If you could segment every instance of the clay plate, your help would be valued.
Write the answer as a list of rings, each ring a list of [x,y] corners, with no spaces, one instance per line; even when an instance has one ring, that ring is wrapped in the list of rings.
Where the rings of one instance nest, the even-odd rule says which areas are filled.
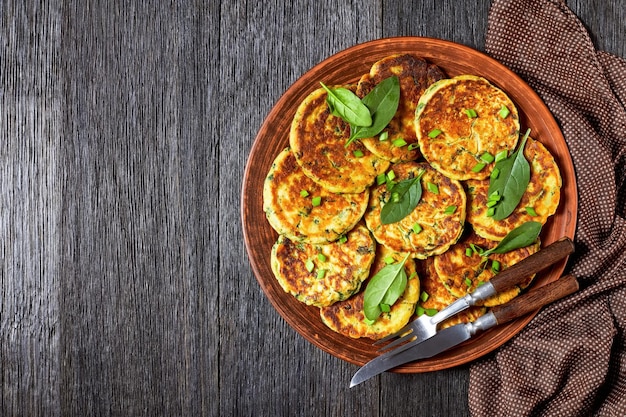
[[[278,235],[269,225],[262,209],[262,192],[264,179],[276,155],[288,145],[288,130],[298,104],[322,82],[329,84],[356,83],[362,74],[366,73],[374,62],[392,53],[413,53],[439,66],[450,76],[469,74],[483,76],[505,91],[518,106],[522,130],[531,127],[533,137],[541,141],[553,154],[559,166],[563,180],[560,206],[556,214],[549,220],[542,233],[542,241],[545,246],[563,236],[573,238],[576,222],[577,195],[573,166],[566,143],[556,122],[547,107],[533,90],[520,78],[497,61],[473,49],[447,41],[428,38],[403,37],[382,39],[354,46],[328,58],[307,72],[288,89],[271,110],[259,131],[249,155],[242,186],[241,211],[245,244],[254,273],[265,294],[278,312],[296,331],[313,344],[334,356],[360,366],[377,356],[370,339],[352,339],[333,332],[321,322],[318,308],[306,306],[284,292],[273,275],[270,265],[270,250]],[[494,350],[515,335],[534,317],[535,313],[486,332],[455,348],[430,359],[414,362],[396,368],[394,372],[413,373],[440,370],[469,362]],[[533,285],[540,286],[559,278],[565,266],[565,260],[538,274]]]

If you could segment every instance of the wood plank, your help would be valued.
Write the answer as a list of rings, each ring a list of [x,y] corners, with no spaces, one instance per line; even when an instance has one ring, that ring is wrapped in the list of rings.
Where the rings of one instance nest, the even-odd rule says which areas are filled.
[[[61,382],[58,363],[60,330],[58,320],[58,275],[59,271],[57,237],[60,231],[58,222],[61,204],[60,180],[57,174],[60,163],[59,145],[61,138],[63,105],[58,74],[58,56],[60,49],[60,17],[55,4],[37,7],[21,2],[0,6],[0,134],[0,415],[56,415],[59,409],[58,388]]]
[[[219,311],[217,280],[219,269],[215,248],[219,240],[218,214],[219,168],[214,162],[219,151],[217,139],[212,130],[218,121],[209,117],[215,111],[207,66],[217,45],[208,45],[211,28],[218,16],[212,9],[192,8],[180,3],[164,7],[142,4],[122,9],[108,3],[92,5],[80,2],[65,10],[64,61],[68,75],[65,86],[67,108],[63,147],[64,195],[61,242],[63,287],[60,300],[62,333],[63,371],[61,407],[63,414],[196,415],[209,411],[217,394],[219,369],[213,359],[219,341],[213,324]]]
[[[578,18],[580,19],[587,30],[597,50],[608,52],[621,57],[626,57],[626,42],[624,42],[624,35],[626,32],[626,2],[622,0],[606,2],[606,1],[567,0],[567,5]]]

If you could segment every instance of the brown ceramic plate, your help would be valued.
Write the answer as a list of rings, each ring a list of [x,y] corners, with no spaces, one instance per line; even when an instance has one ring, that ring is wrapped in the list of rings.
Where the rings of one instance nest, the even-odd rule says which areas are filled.
[[[505,91],[518,106],[522,128],[530,127],[534,138],[538,139],[551,151],[558,163],[563,180],[562,196],[558,211],[548,222],[542,233],[542,241],[545,246],[563,236],[573,238],[576,222],[577,194],[573,166],[564,137],[549,110],[535,92],[520,78],[497,61],[473,49],[447,41],[427,38],[403,37],[377,40],[355,46],[333,55],[311,69],[290,87],[271,110],[259,131],[250,153],[242,184],[241,209],[245,244],[254,273],[265,294],[278,312],[294,329],[310,342],[332,355],[357,365],[363,365],[377,355],[370,339],[351,339],[331,331],[322,322],[317,308],[304,305],[282,290],[273,274],[270,265],[270,251],[278,236],[267,222],[262,207],[262,192],[264,179],[276,155],[288,145],[288,135],[290,124],[299,103],[322,82],[329,84],[356,83],[362,74],[366,73],[374,62],[393,53],[414,53],[439,66],[450,76],[469,74],[483,76]],[[430,359],[410,363],[395,369],[396,372],[413,373],[440,370],[469,362],[497,348],[516,334],[531,320],[536,313],[491,330],[455,348]],[[533,285],[540,286],[559,278],[565,266],[564,260],[538,274]]]

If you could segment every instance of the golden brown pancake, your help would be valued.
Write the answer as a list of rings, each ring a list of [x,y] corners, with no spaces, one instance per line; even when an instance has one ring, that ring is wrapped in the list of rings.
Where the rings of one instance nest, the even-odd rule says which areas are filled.
[[[435,170],[428,163],[408,162],[394,164],[391,169],[395,174],[397,181],[418,176],[421,172],[425,171],[421,179],[422,189],[422,196],[416,207],[408,216],[396,223],[386,224],[381,223],[381,210],[391,197],[386,184],[371,188],[370,202],[365,214],[365,220],[368,227],[373,233],[378,242],[398,252],[411,252],[413,256],[420,259],[444,252],[459,239],[463,230],[466,208],[466,197],[463,187],[458,181],[450,179]],[[428,183],[435,184],[438,190],[437,194],[429,190]],[[449,209],[454,209],[449,213],[445,211]]]
[[[326,100],[327,94],[325,90],[321,88],[314,91],[299,105],[291,126],[289,141],[297,161],[305,174],[318,184],[330,191],[338,193],[360,193],[366,190],[375,180],[377,176],[388,168],[389,162],[375,155],[365,148],[361,141],[354,141],[345,147],[350,135],[350,128],[348,123],[330,113]],[[355,87],[346,86],[354,91]]]
[[[457,300],[457,297],[453,296],[443,284],[439,278],[437,272],[434,267],[434,258],[428,258],[417,263],[417,268],[420,279],[421,292],[417,312],[418,315],[424,314],[433,315],[442,310]],[[486,308],[479,306],[475,306],[469,308],[446,320],[438,326],[442,328],[448,327],[456,324],[472,322],[486,312]]]
[[[416,274],[414,261],[408,258],[404,266],[408,279],[404,294],[392,305],[390,311],[382,313],[373,323],[368,323],[363,312],[363,302],[364,290],[369,280],[364,283],[360,292],[346,300],[337,302],[330,306],[321,308],[320,313],[322,321],[330,328],[339,333],[352,338],[367,337],[373,339],[379,339],[396,332],[406,325],[414,312],[419,293],[419,279]],[[401,262],[407,254],[392,251],[381,245],[377,245],[376,257],[370,272],[370,278],[388,264],[386,259],[391,256],[396,263]]]
[[[430,86],[420,100],[416,112],[416,131],[421,153],[433,167],[451,178],[459,180],[476,179],[485,179],[491,173],[494,163],[484,161],[485,154],[495,156],[499,151],[506,150],[512,151],[518,142],[520,127],[518,113],[514,104],[504,92],[491,84],[486,79],[471,75],[463,75],[439,81]],[[504,106],[509,112],[504,118],[501,113]],[[479,164],[485,164],[479,171]]]
[[[265,180],[263,194],[263,205],[266,216],[270,224],[276,231],[292,240],[314,243],[332,242],[354,227],[362,217],[368,203],[369,195],[369,188],[360,194],[339,194],[331,192],[322,187],[306,176],[296,161],[294,155],[289,149],[285,149],[277,156]],[[318,202],[315,198],[322,198]]]
[[[479,249],[487,250],[497,246],[497,242],[482,238],[474,233],[470,233],[446,252],[433,258],[434,268],[441,282],[454,297],[460,298],[473,291],[480,285],[489,281],[499,272],[520,261],[538,250],[540,245],[538,243],[502,254],[490,254],[487,260],[478,253]],[[530,275],[520,284],[493,296],[483,303],[487,307],[506,303],[515,297],[532,282],[534,275]]]
[[[526,191],[514,212],[506,218],[498,221],[487,215],[487,205],[489,184],[488,180],[479,181],[471,180],[466,182],[468,201],[467,221],[472,225],[476,233],[485,238],[499,241],[513,229],[528,221],[535,221],[545,224],[548,218],[555,213],[558,207],[562,182],[559,169],[553,157],[543,144],[529,137],[524,149],[524,154],[530,165],[530,180]],[[527,206],[533,208],[530,215]]]
[[[384,58],[373,64],[369,73],[362,76],[359,82],[356,94],[360,97],[367,95],[377,84],[391,76],[397,76],[400,83],[400,100],[396,114],[387,127],[383,131],[385,140],[380,141],[380,136],[361,139],[366,148],[380,157],[394,162],[416,160],[420,155],[415,132],[415,112],[419,99],[428,86],[446,76],[441,69],[419,57],[409,54],[396,54]]]
[[[292,241],[286,237],[281,235],[273,246],[271,256],[271,266],[275,276],[285,291],[291,294],[303,303],[320,307],[331,305],[335,302],[346,299],[359,290],[363,281],[368,277],[371,265],[375,256],[375,242],[370,233],[364,225],[360,224],[350,231],[345,242],[339,241],[323,244],[312,244]]]

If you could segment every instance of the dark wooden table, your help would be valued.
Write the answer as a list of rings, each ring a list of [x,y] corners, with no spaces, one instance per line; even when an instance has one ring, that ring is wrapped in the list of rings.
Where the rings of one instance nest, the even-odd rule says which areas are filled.
[[[441,38],[483,49],[490,1],[311,1],[234,2],[197,1],[139,2],[12,0],[0,4],[0,416],[97,416],[101,415],[320,416],[467,416],[468,367],[417,375],[386,374],[352,390],[347,385],[357,367],[331,356],[308,343],[285,323],[269,303],[253,275],[244,248],[240,216],[240,187],[248,153],[262,121],[282,93],[303,73],[328,56],[355,44],[383,37],[409,35]],[[566,2],[588,27],[598,48],[626,57],[625,2],[574,0]]]

